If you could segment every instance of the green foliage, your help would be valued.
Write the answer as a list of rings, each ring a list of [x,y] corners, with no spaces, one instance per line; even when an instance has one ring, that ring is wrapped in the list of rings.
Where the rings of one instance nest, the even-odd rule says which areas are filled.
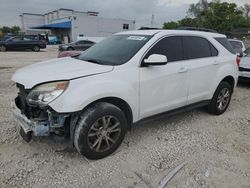
[[[21,30],[19,26],[15,26],[11,27],[3,26],[4,27],[0,28],[0,32],[3,36],[4,35],[8,33],[11,33],[15,35],[17,35],[20,31]]]
[[[175,29],[179,27],[177,26],[179,26],[177,22],[171,21],[172,22],[168,22],[164,23],[163,28],[166,29]]]
[[[183,19],[178,22],[179,24],[179,26],[194,27],[199,27],[200,26],[199,21],[199,19],[195,18],[189,18],[187,17]]]
[[[209,4],[207,0],[200,0],[199,2],[195,4],[191,4],[189,8],[188,13],[190,15],[196,17],[200,16],[202,12],[208,9],[208,6]]]
[[[221,2],[218,0],[214,0],[210,3],[206,0],[201,0],[196,4],[191,4],[188,11],[188,15],[193,17],[187,17],[177,22],[170,22],[164,23],[163,28],[173,29],[170,27],[173,26],[176,28],[176,24],[178,27],[181,26],[195,27],[208,28],[213,29],[219,32],[225,33],[234,31],[240,29],[238,28],[247,30],[250,29],[250,21],[249,17],[250,11],[250,5],[244,5],[244,7],[237,7],[236,3]]]
[[[231,31],[237,28],[242,27],[240,28],[250,27],[250,23],[243,15],[241,11],[237,9],[237,5],[233,3],[229,3],[225,2],[221,3],[216,2],[218,3],[211,2],[213,3],[209,3],[209,6],[207,10],[203,11],[200,18],[202,23],[203,27],[210,28],[218,31],[219,32],[224,32]]]

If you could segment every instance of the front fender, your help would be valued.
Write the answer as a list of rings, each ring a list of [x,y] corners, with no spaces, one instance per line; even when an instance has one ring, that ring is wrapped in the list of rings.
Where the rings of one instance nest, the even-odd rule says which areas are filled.
[[[139,85],[137,81],[132,81],[130,76],[126,79],[118,79],[121,77],[106,73],[108,74],[103,74],[92,76],[71,80],[69,86],[65,92],[59,97],[55,100],[50,103],[49,106],[59,113],[68,113],[80,111],[84,109],[88,105],[97,100],[108,97],[114,97],[119,98],[127,102],[131,109],[133,114],[134,120],[138,120],[137,119],[139,111]]]

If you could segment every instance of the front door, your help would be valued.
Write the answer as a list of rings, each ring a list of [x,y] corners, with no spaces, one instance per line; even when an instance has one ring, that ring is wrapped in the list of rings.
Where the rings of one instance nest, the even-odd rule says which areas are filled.
[[[148,58],[151,54],[159,54],[167,56],[169,62],[165,65],[155,66],[142,66],[140,69],[140,119],[174,109],[187,105],[188,86],[187,81],[187,71],[188,71],[186,63],[183,59],[183,44],[182,37],[178,36],[170,36],[162,39],[153,46],[146,55],[144,59]]]

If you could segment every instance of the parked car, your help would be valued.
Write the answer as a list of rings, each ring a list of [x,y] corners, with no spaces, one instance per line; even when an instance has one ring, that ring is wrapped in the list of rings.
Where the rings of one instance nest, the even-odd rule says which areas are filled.
[[[245,56],[246,55],[250,54],[250,47],[248,47],[244,52]]]
[[[239,68],[239,81],[245,81],[250,82],[250,54],[248,53],[247,55],[242,58],[241,59],[240,65]]]
[[[58,54],[58,58],[67,57],[75,57],[79,55],[85,51],[78,51],[74,50],[72,51],[60,51]]]
[[[79,41],[67,44],[63,44],[59,46],[59,51],[63,51],[70,50],[70,51],[75,50],[79,50],[84,51],[95,44],[95,42],[87,40],[81,40]]]
[[[237,49],[241,49],[241,50],[243,53],[246,49],[244,42],[240,40],[234,39],[228,39],[233,48],[235,48],[237,51]]]
[[[116,150],[122,142],[127,131],[131,130],[131,126],[141,121],[190,109],[205,106],[210,113],[217,115],[224,113],[229,106],[230,100],[238,79],[238,68],[235,55],[225,35],[214,33],[179,30],[139,30],[119,33],[98,43],[76,58],[69,58],[55,59],[36,64],[20,69],[13,75],[12,79],[16,84],[19,91],[15,101],[14,116],[21,128],[20,134],[27,142],[34,136],[48,136],[52,134],[57,134],[67,137],[78,152],[90,159],[99,159],[107,156]]]
[[[15,37],[13,37],[8,39],[4,41],[0,41],[0,51],[3,52],[7,51],[8,50],[23,50],[30,49],[36,52],[37,52],[41,50],[39,49],[46,48],[46,42],[41,40],[33,40],[30,38],[19,36]]]
[[[57,36],[48,36],[48,44],[50,44],[54,45],[59,43],[58,38]]]

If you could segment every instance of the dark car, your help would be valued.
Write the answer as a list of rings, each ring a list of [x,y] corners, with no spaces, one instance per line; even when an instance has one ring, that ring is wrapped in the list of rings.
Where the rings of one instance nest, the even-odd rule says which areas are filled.
[[[41,50],[39,49],[46,48],[46,42],[42,40],[36,40],[28,37],[18,36],[16,37],[12,37],[4,41],[0,41],[0,51],[5,52],[3,51],[12,50],[21,50],[32,49],[30,50],[37,52]]]
[[[95,42],[87,40],[81,40],[79,41],[67,44],[63,44],[59,46],[59,51],[75,50],[85,51],[87,49],[95,44]]]
[[[59,58],[66,57],[75,57],[83,53],[85,51],[80,51],[74,50],[72,51],[60,51],[57,57]]]

